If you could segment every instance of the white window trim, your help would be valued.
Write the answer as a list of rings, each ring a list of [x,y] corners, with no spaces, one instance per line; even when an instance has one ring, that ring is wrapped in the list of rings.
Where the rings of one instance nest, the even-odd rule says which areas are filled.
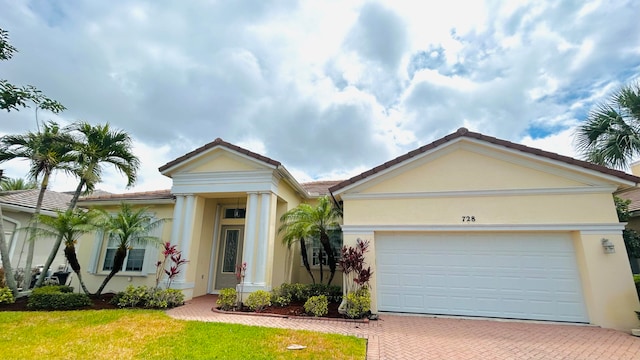
[[[98,230],[96,233],[90,261],[87,272],[95,275],[108,275],[111,270],[103,270],[109,242],[104,231]],[[126,266],[129,255],[128,251],[123,264],[123,269],[114,276],[147,276],[151,274],[156,275],[156,264],[159,252],[158,247],[153,243],[149,243],[144,246],[145,254],[141,271],[126,271]],[[162,244],[163,240],[162,235],[164,223],[151,231],[150,235],[158,238]],[[152,222],[157,220],[155,214],[151,214]]]

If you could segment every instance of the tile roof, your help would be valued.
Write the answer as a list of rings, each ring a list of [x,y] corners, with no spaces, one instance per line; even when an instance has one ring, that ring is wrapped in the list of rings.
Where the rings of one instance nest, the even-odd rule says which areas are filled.
[[[21,190],[9,191],[0,193],[0,202],[4,204],[13,205],[33,209],[35,209],[40,190],[38,189],[31,189],[29,190]],[[42,204],[42,209],[50,211],[60,210],[63,211],[67,209],[72,197],[70,194],[47,190],[45,193]]]
[[[232,144],[225,141],[220,138],[216,138],[214,141],[204,145],[182,156],[171,161],[160,167],[158,170],[162,172],[176,165],[217,146],[222,146],[253,158],[255,159],[277,167],[281,166],[280,162]]]
[[[464,137],[483,141],[526,153],[551,159],[616,177],[628,181],[636,183],[640,183],[640,177],[635,176],[627,173],[573,158],[519,144],[474,132],[470,132],[467,128],[459,128],[457,131],[433,142],[391,160],[329,188],[329,192],[333,192],[360,181],[386,169],[396,165],[423,153],[427,152],[453,140]]]
[[[630,200],[632,201],[629,205],[628,209],[631,213],[632,212],[640,210],[640,188],[634,188],[634,189],[616,194],[616,196],[617,196],[623,199]]]
[[[313,196],[318,195],[316,196],[321,196],[329,194],[329,188],[343,181],[341,180],[324,180],[322,181],[317,181],[299,184],[303,187],[302,188],[306,190],[308,194]]]
[[[168,188],[164,190],[158,190],[143,192],[126,193],[118,194],[105,193],[95,194],[90,195],[79,199],[79,203],[83,202],[104,201],[131,200],[154,200],[173,199],[173,196]]]

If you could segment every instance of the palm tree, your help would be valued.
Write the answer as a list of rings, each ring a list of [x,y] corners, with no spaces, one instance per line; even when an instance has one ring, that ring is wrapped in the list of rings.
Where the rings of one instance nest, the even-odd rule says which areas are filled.
[[[51,121],[43,124],[43,130],[35,133],[31,132],[24,135],[8,135],[0,138],[0,163],[15,159],[25,159],[30,161],[29,177],[34,180],[41,177],[40,190],[29,231],[29,245],[25,269],[25,274],[30,274],[35,247],[35,233],[44,195],[47,189],[49,179],[54,170],[68,169],[70,159],[69,154],[73,142],[71,136],[55,122]],[[26,289],[29,285],[27,280]]]
[[[103,227],[107,236],[112,237],[117,240],[117,247],[114,256],[112,269],[103,282],[95,295],[100,296],[104,288],[107,284],[117,273],[121,271],[128,252],[129,248],[136,244],[144,245],[150,243],[159,243],[159,239],[148,234],[154,229],[160,226],[166,219],[155,219],[148,213],[149,209],[145,207],[134,210],[130,204],[122,203],[119,211],[115,216],[111,216],[103,211],[105,219]]]
[[[11,263],[3,225],[4,221],[3,220],[2,209],[0,205],[0,258],[2,261],[2,265],[4,270],[6,283],[9,288],[13,293],[14,297],[18,295],[17,285],[15,280]],[[3,179],[2,172],[3,174],[3,170],[0,170],[0,179]]]
[[[127,177],[127,187],[132,186],[136,181],[138,169],[140,165],[139,159],[132,153],[132,138],[124,131],[111,129],[108,123],[104,125],[94,125],[84,122],[69,125],[68,130],[77,132],[81,135],[74,143],[72,154],[75,167],[74,172],[80,179],[68,208],[70,210],[76,206],[79,196],[84,192],[90,192],[94,190],[96,184],[100,182],[104,164],[111,165],[119,172]],[[44,271],[48,271],[53,262],[62,242],[62,238],[59,234],[44,266]],[[43,279],[39,278],[35,285],[37,287],[41,286]]]
[[[331,284],[335,274],[337,262],[335,257],[334,250],[331,245],[329,233],[340,229],[339,222],[341,218],[339,209],[333,205],[328,196],[325,196],[318,199],[318,204],[314,207],[304,203],[299,205],[295,208],[290,210],[283,215],[280,220],[281,224],[279,231],[284,233],[283,243],[287,244],[296,241],[293,239],[300,239],[301,249],[304,245],[304,239],[318,239],[322,246],[319,256],[320,265],[323,261],[323,251],[327,256],[328,263],[330,270],[330,275],[327,284]],[[321,267],[320,281],[323,281],[322,265]],[[307,259],[305,266],[310,273]],[[303,253],[303,262],[306,257],[306,253]]]
[[[38,232],[46,236],[61,236],[64,240],[65,247],[64,252],[66,258],[69,264],[77,276],[80,284],[84,292],[88,295],[90,295],[82,279],[81,268],[76,255],[75,245],[80,236],[88,232],[95,230],[98,224],[97,222],[102,213],[95,210],[83,211],[85,210],[77,209],[70,209],[64,212],[60,211],[56,211],[57,216],[52,216],[40,215],[39,221],[51,229],[39,228]],[[44,276],[39,277],[44,279]]]
[[[309,262],[305,237],[309,236],[307,223],[297,220],[306,217],[307,211],[301,205],[288,211],[282,215],[280,220],[282,224],[279,229],[279,233],[284,232],[284,235],[281,242],[290,250],[293,245],[299,241],[302,260],[304,265],[314,284],[316,283],[315,278],[311,270]]]
[[[624,86],[617,91],[606,101],[598,105],[595,110],[591,111],[585,123],[577,128],[576,139],[576,145],[578,150],[587,161],[613,168],[625,169],[634,156],[640,154],[640,82],[630,85]]]
[[[0,190],[3,191],[27,190],[32,189],[37,189],[37,183],[32,180],[27,180],[20,178],[5,178],[0,183]]]

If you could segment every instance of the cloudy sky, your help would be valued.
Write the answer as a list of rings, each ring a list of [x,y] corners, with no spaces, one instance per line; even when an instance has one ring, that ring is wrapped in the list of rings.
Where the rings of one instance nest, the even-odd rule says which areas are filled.
[[[135,138],[135,153],[143,160],[138,185],[125,190],[126,179],[108,171],[100,188],[114,192],[168,189],[172,182],[158,173],[157,167],[218,137],[282,162],[300,182],[323,179],[344,179],[464,127],[481,133],[576,157],[572,144],[574,127],[584,120],[590,109],[620,85],[636,80],[640,72],[640,1],[424,1],[373,1],[331,0],[298,2],[287,0],[225,1],[94,1],[0,0],[0,27],[9,31],[12,44],[20,51],[11,60],[0,63],[0,77],[18,85],[33,84],[69,109],[59,116],[39,111],[39,120],[107,122],[130,133]],[[18,112],[0,113],[0,134],[17,134],[36,130],[35,111],[29,108]],[[24,161],[2,164],[8,176],[21,178],[27,172]],[[73,182],[59,175],[54,179],[53,190],[73,190]]]

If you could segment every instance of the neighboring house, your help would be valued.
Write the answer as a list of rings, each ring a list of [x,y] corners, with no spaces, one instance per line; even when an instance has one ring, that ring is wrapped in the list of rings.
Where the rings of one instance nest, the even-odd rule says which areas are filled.
[[[30,189],[28,190],[20,190],[0,192],[0,206],[2,206],[3,224],[11,262],[13,268],[16,269],[25,267],[28,248],[27,240],[29,235],[28,227],[34,213],[40,189]],[[56,216],[55,210],[66,210],[72,197],[68,194],[46,190],[43,200],[41,214]],[[55,242],[55,238],[37,236],[32,266],[44,265]],[[65,259],[62,247],[51,265],[54,272],[58,267],[65,265]]]
[[[308,281],[298,251],[289,252],[281,243],[277,231],[281,214],[303,202],[313,203],[319,195],[328,191],[344,209],[344,245],[353,245],[359,237],[372,243],[366,260],[372,268],[372,311],[474,316],[588,323],[610,328],[627,329],[637,324],[633,311],[640,309],[617,217],[611,194],[636,187],[640,178],[626,173],[461,129],[454,133],[342,182],[298,183],[279,162],[218,139],[160,167],[160,173],[173,179],[171,191],[101,196],[81,200],[82,206],[99,206],[115,211],[121,200],[150,207],[156,217],[173,219],[155,234],[179,246],[189,262],[175,284],[190,298],[236,286],[235,267],[242,262],[249,264],[243,286],[245,291],[268,290],[284,282]],[[101,234],[83,239],[78,248],[83,267],[89,272],[85,282],[95,290],[109,271],[110,243]],[[107,290],[120,291],[129,283],[153,285],[158,250],[147,246],[129,255],[126,269],[110,283]]]

